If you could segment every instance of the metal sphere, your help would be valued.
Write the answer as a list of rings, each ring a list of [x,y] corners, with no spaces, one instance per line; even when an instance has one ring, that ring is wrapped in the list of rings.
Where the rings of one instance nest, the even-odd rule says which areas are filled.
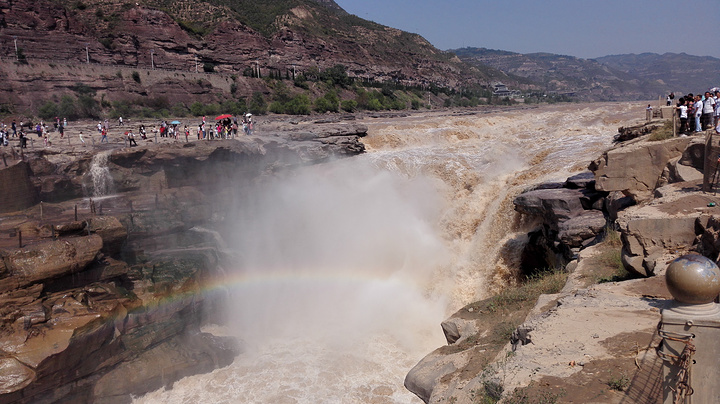
[[[720,268],[711,260],[701,255],[695,254],[688,254],[675,259],[668,267],[666,273],[666,282],[668,289],[675,300],[682,303],[691,304],[703,304],[713,302],[720,292]]]

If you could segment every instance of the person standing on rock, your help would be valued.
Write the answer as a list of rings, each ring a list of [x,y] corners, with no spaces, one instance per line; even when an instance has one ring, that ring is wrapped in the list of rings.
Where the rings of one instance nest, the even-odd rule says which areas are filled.
[[[694,110],[695,132],[701,132],[702,130],[701,120],[703,108],[703,103],[700,95],[696,95],[695,97]]]
[[[123,120],[122,116],[119,116],[118,121],[118,125],[120,126],[124,126]]]
[[[67,118],[63,118],[63,127],[66,128],[67,128]]]
[[[85,142],[83,138],[83,133],[81,130],[79,133],[79,138],[81,142],[83,145],[84,146],[85,146]]]
[[[713,124],[715,108],[715,100],[712,96],[710,92],[705,92],[704,96],[702,116],[703,124],[703,131],[714,127]]]
[[[107,136],[107,132],[105,128],[103,127],[101,131],[101,143],[106,142],[108,142]]]
[[[678,107],[680,122],[680,127],[679,132],[682,133],[686,133],[688,128],[687,129],[688,117],[688,109],[684,99],[680,99]]]
[[[134,134],[133,135],[132,131],[128,131],[127,134],[128,143],[131,148],[134,144],[134,146],[138,146],[137,142],[135,141]]]
[[[715,105],[714,116],[713,127],[717,127],[718,123],[720,123],[720,91],[716,91],[714,95]]]

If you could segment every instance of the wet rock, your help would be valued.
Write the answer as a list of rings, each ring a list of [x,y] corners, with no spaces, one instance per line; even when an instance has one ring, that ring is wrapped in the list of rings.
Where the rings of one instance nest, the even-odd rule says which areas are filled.
[[[141,353],[132,360],[124,362],[100,378],[93,388],[92,395],[94,402],[101,402],[130,403],[133,396],[138,396],[160,388],[171,388],[174,382],[184,377],[195,374],[208,372],[219,367],[227,367],[242,350],[235,339],[228,337],[220,337],[205,333],[196,333],[189,335],[182,335],[170,339]]]
[[[4,394],[21,389],[33,381],[35,374],[33,370],[14,358],[6,358],[0,358],[0,380],[0,394]]]

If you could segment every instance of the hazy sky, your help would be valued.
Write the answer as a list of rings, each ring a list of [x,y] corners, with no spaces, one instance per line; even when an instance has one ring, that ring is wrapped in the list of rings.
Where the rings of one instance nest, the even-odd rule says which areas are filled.
[[[662,54],[668,52],[720,58],[720,0],[500,0],[496,1],[478,0],[334,0],[351,14],[385,25],[422,35],[435,46],[443,50],[464,47],[482,47],[523,53],[546,52],[588,58],[617,54],[650,52]]]

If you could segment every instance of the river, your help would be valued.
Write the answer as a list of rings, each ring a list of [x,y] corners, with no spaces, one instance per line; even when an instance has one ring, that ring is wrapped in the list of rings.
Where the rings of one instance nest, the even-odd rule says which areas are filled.
[[[224,241],[235,258],[230,268],[224,268],[223,290],[230,296],[227,325],[207,327],[206,331],[235,335],[244,342],[246,349],[229,367],[179,380],[171,390],[159,390],[135,399],[135,403],[421,403],[401,385],[407,372],[425,355],[445,343],[439,323],[463,305],[485,297],[514,281],[519,253],[528,227],[513,210],[512,199],[528,186],[541,181],[560,181],[587,168],[587,164],[611,144],[618,127],[638,123],[645,113],[641,103],[571,104],[464,112],[429,111],[400,118],[363,118],[369,128],[364,155],[288,172],[242,193],[232,219],[233,233]]]

